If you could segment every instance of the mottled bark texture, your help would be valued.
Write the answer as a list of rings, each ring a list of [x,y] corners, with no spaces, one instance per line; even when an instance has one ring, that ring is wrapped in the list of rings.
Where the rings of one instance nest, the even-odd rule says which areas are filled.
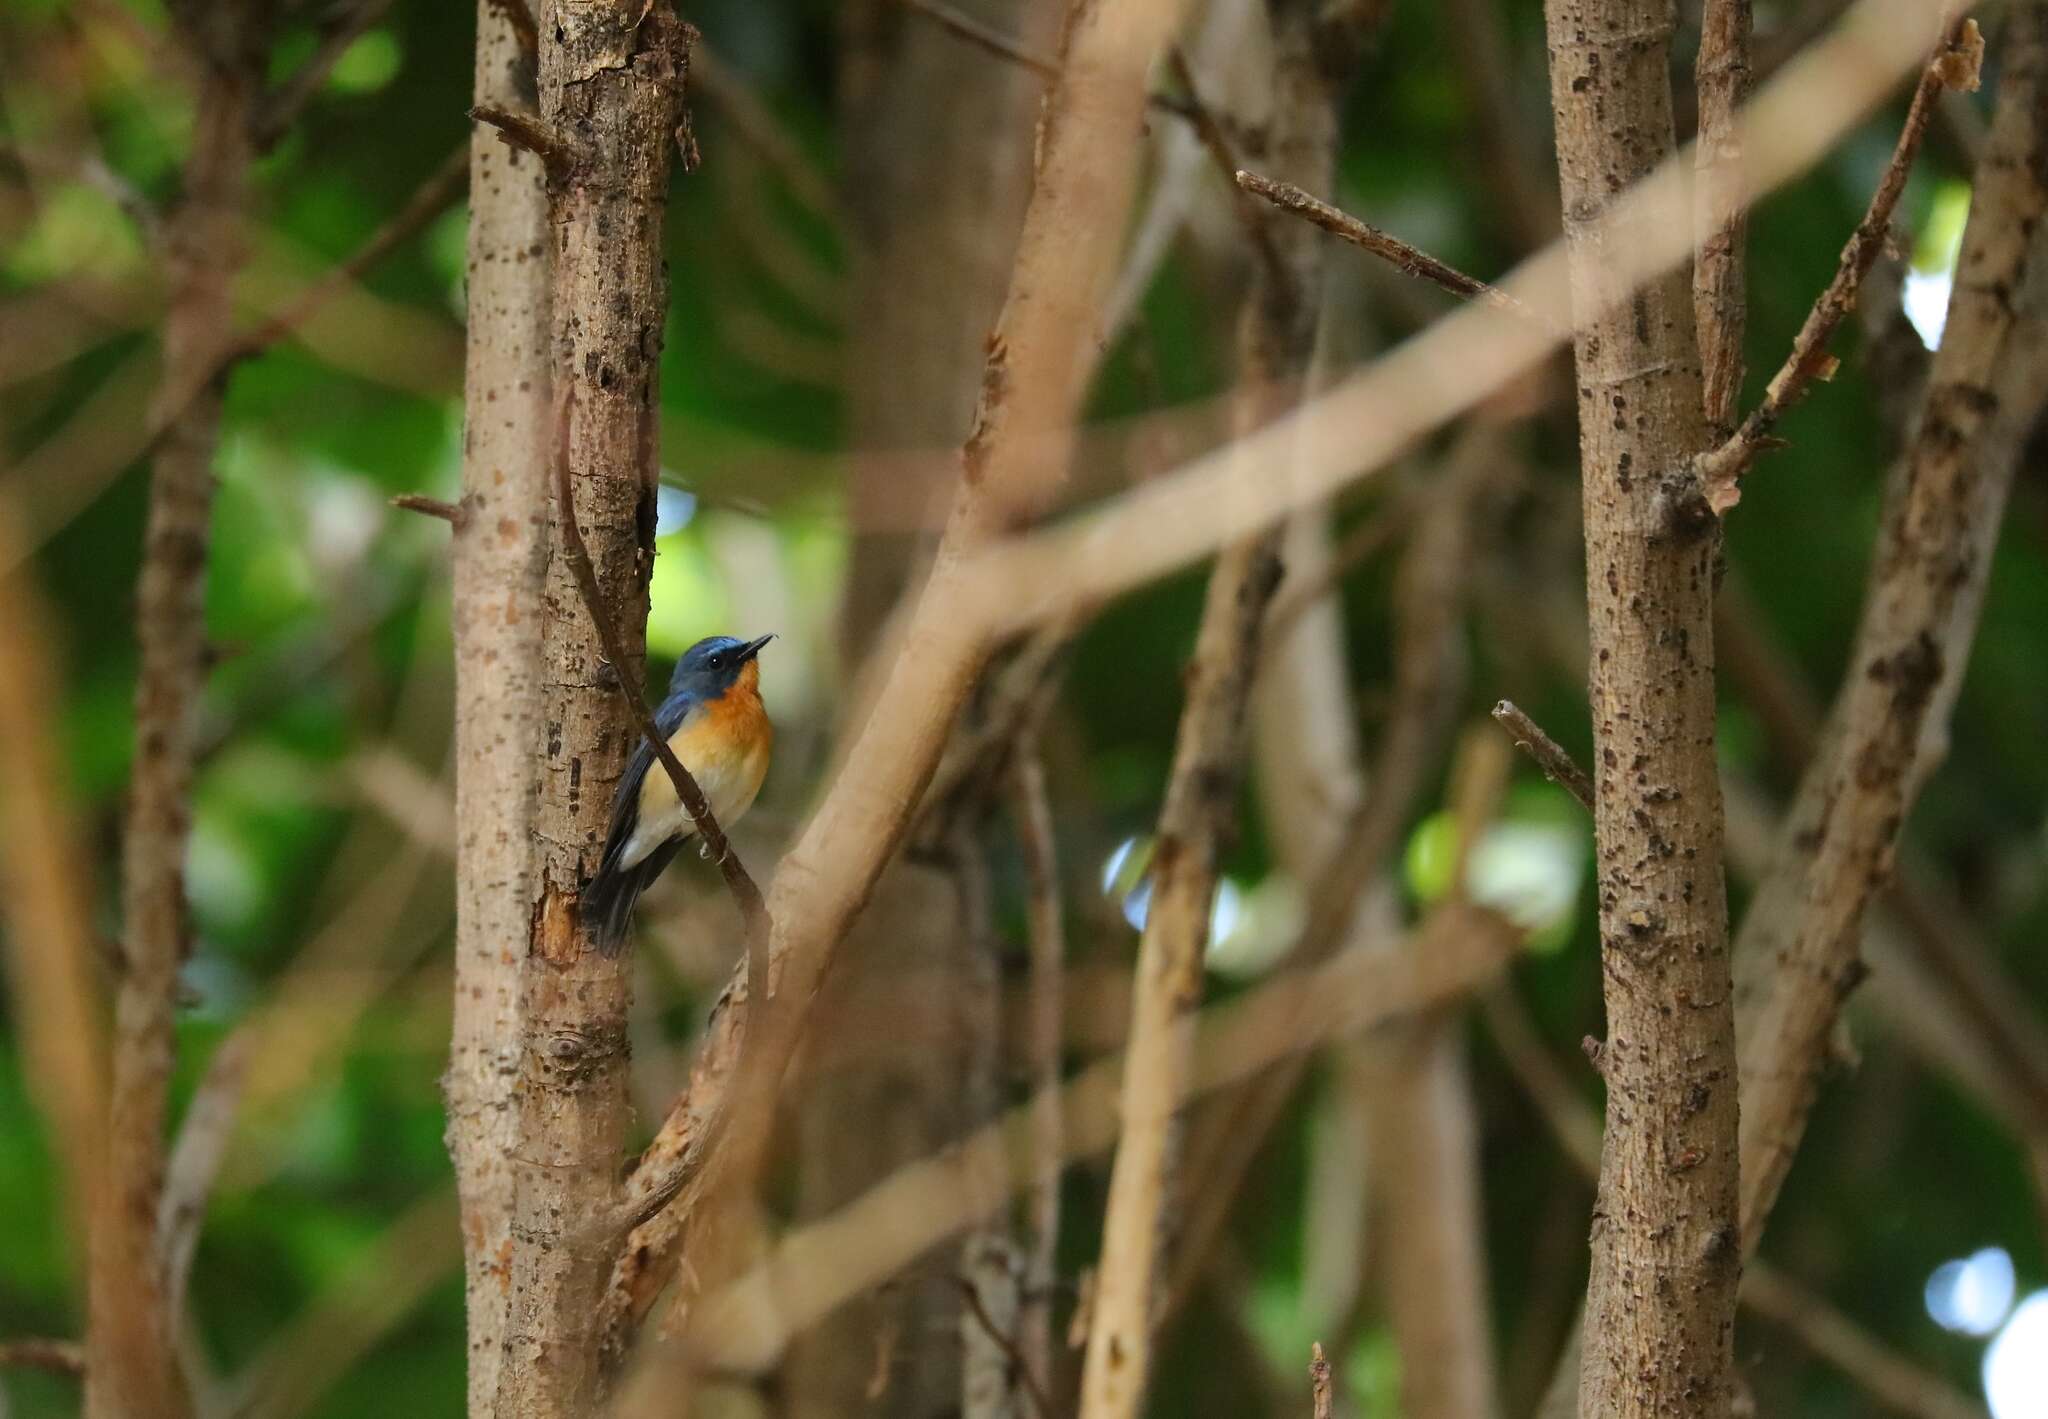
[[[1162,1249],[1176,1205],[1179,1106],[1194,1064],[1177,1021],[1198,1003],[1217,875],[1233,829],[1247,748],[1247,715],[1264,614],[1279,578],[1282,529],[1276,526],[1223,548],[1209,582],[1151,866],[1151,897],[1136,964],[1131,1031],[1120,1096],[1123,1130],[1112,1170],[1080,1404],[1082,1419],[1128,1419],[1140,1411],[1149,1380],[1153,1332],[1162,1311]],[[1239,433],[1249,433],[1294,406],[1313,351],[1322,250],[1316,232],[1261,209],[1246,209],[1265,233],[1239,325],[1240,391],[1232,417]],[[1268,6],[1274,56],[1268,113],[1250,136],[1254,149],[1288,180],[1327,181],[1335,142],[1335,91],[1354,46],[1334,42],[1318,54],[1317,6],[1302,0],[1276,0]]]
[[[1743,342],[1746,325],[1746,213],[1739,200],[1742,189],[1742,155],[1735,118],[1750,85],[1751,0],[1705,0],[1701,18],[1702,34],[1694,71],[1699,112],[1696,158],[1694,306],[1703,376],[1704,413],[1714,436],[1723,438],[1734,428],[1744,375]],[[1715,223],[1710,213],[1726,209],[1735,211],[1725,223]]]
[[[1714,535],[1671,524],[1664,486],[1707,442],[1689,272],[1682,267],[1633,293],[1615,286],[1615,254],[1638,235],[1599,224],[1620,195],[1674,150],[1668,54],[1673,15],[1669,0],[1546,0],[1551,83],[1574,304],[1587,571],[1600,925],[1608,1027],[1601,1067],[1607,1082],[1606,1137],[1594,1220],[1580,1414],[1667,1419],[1726,1414],[1731,1399],[1732,1326],[1739,1272],[1734,1034],[1722,859],[1722,809],[1716,764],[1712,628]]]
[[[606,1388],[599,1343],[600,1304],[615,1260],[615,1186],[628,1121],[626,1017],[631,959],[601,955],[576,906],[603,844],[612,793],[637,731],[617,698],[614,676],[563,551],[560,505],[551,498],[541,637],[542,734],[532,906],[521,981],[508,1318],[496,1413],[507,1416],[580,1416],[590,1413]],[[667,311],[661,236],[687,63],[688,33],[666,4],[579,4],[563,0],[544,7],[539,28],[539,115],[551,161],[553,419],[548,448],[567,461],[576,516],[615,625],[634,657],[642,651],[655,509],[655,431],[659,362]]]
[[[2031,2],[2013,8],[1989,150],[1979,168],[1945,331],[1910,442],[1890,481],[1871,580],[1847,676],[1783,829],[1773,869],[1760,886],[1740,937],[1738,988],[1742,1027],[1742,1230],[1753,1247],[1792,1161],[1819,1086],[1842,1003],[1863,974],[1859,951],[1864,910],[1891,876],[1899,832],[1921,785],[1939,760],[1948,714],[1961,683],[2019,450],[2048,393],[2043,364],[2048,306],[2042,275],[2042,218],[2048,211],[2048,7]]]
[[[540,161],[478,124],[471,141],[463,498],[454,530],[452,615],[455,652],[456,910],[455,981],[450,1059],[443,1085],[463,1222],[470,1415],[493,1413],[508,1311],[519,1044],[519,988],[533,901],[533,827],[537,800],[535,768],[542,752],[541,639],[549,451],[550,232]],[[534,65],[500,0],[478,0],[475,102],[504,107],[533,103]]]
[[[841,191],[854,237],[846,389],[853,457],[847,498],[855,529],[841,615],[840,657],[850,675],[874,645],[889,612],[928,561],[947,488],[932,478],[935,451],[961,446],[972,420],[987,332],[998,314],[1029,189],[1034,119],[1044,80],[1032,71],[980,53],[897,0],[866,0],[845,7],[841,105],[848,167]],[[859,1054],[850,1065],[808,1076],[799,1100],[800,1214],[822,1216],[981,1122],[961,1087],[973,1057],[963,1011],[975,952],[993,943],[959,929],[963,883],[936,858],[892,866],[848,941],[817,1013],[822,1029],[860,1014],[846,1005],[910,980],[931,991],[950,1023],[941,1036]],[[963,1320],[956,1249],[945,1247],[889,1287],[830,1316],[796,1345],[787,1373],[787,1404],[794,1417],[883,1412],[905,1419],[939,1419],[962,1406],[961,1348],[940,1340]],[[1059,11],[1046,0],[970,0],[962,11],[1043,51],[1051,49]],[[892,1364],[877,1370],[877,1335],[901,1335]]]
[[[106,1133],[91,1236],[85,1412],[94,1419],[179,1419],[193,1404],[176,1357],[156,1225],[164,1165],[168,1092],[174,1068],[174,1017],[177,977],[189,946],[184,879],[199,708],[207,667],[205,584],[216,451],[226,373],[221,360],[232,336],[232,279],[241,258],[253,112],[262,73],[262,7],[240,2],[180,8],[173,19],[198,76],[197,110],[182,194],[164,225],[164,267],[169,298],[163,326],[163,376],[151,426],[163,429],[154,453],[136,607],[136,636],[140,657],[135,702],[135,750],[124,823],[120,960]]]

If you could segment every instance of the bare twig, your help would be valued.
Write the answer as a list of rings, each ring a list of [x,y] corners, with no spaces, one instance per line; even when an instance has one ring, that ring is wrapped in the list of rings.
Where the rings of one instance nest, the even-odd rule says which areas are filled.
[[[78,1342],[59,1339],[39,1338],[0,1339],[0,1369],[33,1369],[53,1374],[79,1376],[84,1373],[86,1361],[85,1347]]]
[[[1344,534],[1319,561],[1311,575],[1298,575],[1292,566],[1269,614],[1263,641],[1270,647],[1283,644],[1304,616],[1330,596],[1348,576],[1409,530],[1414,520],[1419,499],[1411,496],[1397,496],[1390,505],[1377,509],[1373,515]]]
[[[1974,20],[1964,19],[1943,40],[1924,69],[1894,151],[1865,214],[1842,251],[1836,273],[1807,316],[1783,365],[1770,381],[1763,400],[1721,444],[1700,457],[1696,469],[1700,492],[1711,511],[1722,514],[1739,500],[1741,479],[1761,452],[1783,414],[1802,399],[1816,380],[1831,378],[1838,363],[1825,346],[1856,303],[1864,280],[1888,239],[1892,218],[1941,93],[1946,89],[1975,89],[1984,42]]]
[[[1746,1266],[1739,1298],[1746,1307],[1780,1325],[1885,1406],[1918,1419],[1985,1419],[1985,1410],[1945,1382],[1900,1357],[1825,1300],[1761,1260],[1753,1257]],[[1562,1152],[1590,1182],[1598,1179],[1601,1125],[1591,1106],[1581,1099],[1545,1048],[1521,1001],[1505,986],[1481,993],[1488,1025],[1512,1074],[1534,1103]]]
[[[536,112],[489,104],[480,104],[470,110],[470,117],[495,129],[502,141],[511,146],[532,154],[540,161],[551,187],[559,185],[574,171],[579,161],[579,155],[570,141],[550,128]]]
[[[1772,1266],[1752,1260],[1743,1278],[1742,1299],[1749,1307],[1797,1337],[1810,1350],[1849,1377],[1886,1408],[1917,1419],[1986,1419],[1987,1409],[1938,1376],[1914,1364],[1855,1324],[1822,1296]]]
[[[971,1280],[963,1277],[956,1279],[964,1304],[988,1338],[1004,1353],[1016,1378],[1030,1398],[1033,1410],[1042,1419],[1054,1419],[1057,1413],[1038,1375],[1015,1339],[1008,1334],[989,1313],[978,1288]]]
[[[439,519],[459,528],[465,520],[463,504],[452,502],[422,494],[399,494],[390,498],[390,504],[396,508]]]
[[[1755,895],[1738,944],[1736,985],[1744,1016],[1742,1063],[1742,1242],[1754,1248],[1796,1151],[1816,1096],[1840,1007],[1862,974],[1859,945],[1865,908],[1892,871],[1900,829],[1938,752],[1940,733],[1968,657],[1994,545],[2023,436],[2043,403],[2041,367],[2048,341],[2048,302],[2036,278],[2043,247],[2035,232],[2048,212],[2041,102],[2048,89],[2048,13],[2031,6],[2012,11],[1990,154],[1974,189],[1947,332],[1934,358],[1916,433],[1888,488],[1877,557],[1843,688],[1785,825],[1776,862]]]
[[[1032,52],[1015,40],[938,0],[899,0],[905,6],[929,18],[949,33],[976,47],[1013,63],[1019,64],[1048,79],[1057,79],[1061,66],[1053,59]]]
[[[171,1327],[157,1234],[180,968],[190,939],[184,879],[196,758],[198,715],[208,662],[204,590],[213,482],[223,392],[214,361],[229,340],[251,160],[251,100],[260,73],[268,7],[246,1],[197,14],[180,11],[180,42],[193,55],[212,55],[200,84],[183,200],[166,226],[166,263],[177,273],[165,318],[163,382],[157,399],[162,437],[154,442],[147,525],[136,594],[136,634],[141,653],[135,693],[135,752],[124,825],[121,958],[102,1172],[95,1195],[88,1306],[88,1411],[178,1419],[194,1409]],[[216,33],[229,36],[229,53],[211,54]]]
[[[1565,750],[1512,701],[1502,700],[1493,707],[1492,716],[1513,739],[1516,746],[1541,768],[1546,778],[1564,788],[1584,807],[1591,811],[1594,805],[1594,789],[1590,779]]]
[[[1030,970],[1028,1046],[1031,1073],[1036,1089],[1031,1127],[1032,1160],[1036,1175],[1030,1205],[1019,1336],[1026,1370],[1040,1381],[1052,1376],[1052,1286],[1056,1277],[1064,1126],[1060,1111],[1062,1061],[1065,931],[1054,827],[1042,764],[1035,742],[1020,744],[1011,762],[1012,814],[1025,870]]]
[[[353,0],[349,3],[329,6],[315,51],[258,108],[251,121],[254,144],[258,151],[268,150],[289,129],[322,86],[344,54],[389,8],[392,0]]]
[[[965,1177],[1008,1176],[1011,1189],[1030,1185],[1030,1172],[1014,1166],[1035,1105],[1026,1103],[942,1153],[901,1170],[837,1213],[785,1235],[774,1252],[721,1292],[707,1297],[694,1309],[685,1341],[702,1363],[715,1370],[753,1373],[773,1363],[792,1336],[834,1306],[887,1278],[908,1262],[1003,1204],[1003,1195],[960,1185]],[[1326,1041],[1453,1001],[1502,969],[1520,934],[1492,912],[1461,906],[1437,913],[1399,951],[1346,950],[1317,967],[1287,973],[1228,1003],[1210,1007],[1173,1025],[1198,1065],[1175,1104],[1229,1086]],[[1061,1089],[1068,1159],[1092,1156],[1110,1147],[1117,1135],[1119,1083],[1126,1063],[1120,1054],[1099,1060],[1071,1078]]]
[[[1542,324],[1549,323],[1521,301],[1494,286],[1467,275],[1432,256],[1316,198],[1293,184],[1274,181],[1251,171],[1238,170],[1234,177],[1239,188],[1315,225],[1387,261],[1408,276],[1428,282],[1461,297],[1477,299],[1501,311]]]
[[[731,893],[745,923],[748,943],[747,980],[755,1000],[767,997],[767,941],[770,924],[762,894],[722,829],[693,775],[681,762],[654,720],[615,622],[606,609],[589,551],[575,513],[568,453],[574,404],[565,390],[554,473],[556,501],[568,565],[616,678],[618,691],[670,779],[679,799]]]
[[[245,1026],[229,1036],[217,1049],[187,1109],[167,1165],[158,1211],[158,1242],[166,1284],[166,1303],[174,1332],[182,1327],[191,1267],[213,1186],[234,1125],[246,1072],[258,1036]]]
[[[1745,263],[1746,213],[1739,200],[1742,153],[1735,118],[1750,83],[1751,0],[1707,0],[1702,11],[1702,35],[1695,66],[1695,85],[1700,107],[1695,163],[1699,192],[1696,198],[1695,319],[1703,372],[1704,408],[1709,428],[1723,438],[1734,425],[1744,369],[1742,345],[1746,319]],[[1724,221],[1713,214],[1728,213]]]
[[[1312,1357],[1310,1367],[1312,1398],[1312,1419],[1332,1419],[1334,1390],[1331,1367],[1319,1341],[1312,1344]]]
[[[804,153],[768,107],[736,71],[708,46],[699,45],[692,58],[692,86],[714,105],[733,135],[761,160],[804,205],[819,216],[832,221],[842,236],[855,236],[844,218],[844,205],[814,160]]]
[[[1168,50],[1167,63],[1182,91],[1185,115],[1211,164],[1231,188],[1230,207],[1267,276],[1285,291],[1288,299],[1300,299],[1303,294],[1292,290],[1292,277],[1280,253],[1265,214],[1248,199],[1252,189],[1243,187],[1240,154],[1214,111],[1205,100],[1182,48],[1177,44]]]

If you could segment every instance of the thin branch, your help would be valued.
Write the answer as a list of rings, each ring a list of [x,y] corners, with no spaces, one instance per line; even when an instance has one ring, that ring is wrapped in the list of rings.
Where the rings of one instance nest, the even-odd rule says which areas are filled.
[[[1701,40],[1695,64],[1695,88],[1700,105],[1696,155],[1694,310],[1703,375],[1704,408],[1709,428],[1724,438],[1734,423],[1744,370],[1742,349],[1747,310],[1745,280],[1746,210],[1740,202],[1742,151],[1736,116],[1750,82],[1751,0],[1707,0],[1702,9]]]
[[[479,103],[468,112],[470,117],[493,128],[507,145],[532,154],[540,161],[550,186],[560,186],[578,165],[580,155],[569,140],[551,128],[533,111]]]
[[[1741,479],[1768,444],[1769,437],[1785,413],[1806,395],[1815,381],[1831,378],[1839,362],[1825,350],[1835,331],[1856,305],[1863,282],[1887,242],[1893,215],[1941,94],[1946,89],[1975,90],[1985,43],[1974,19],[1964,19],[1943,39],[1924,69],[1894,151],[1865,214],[1842,251],[1836,273],[1807,316],[1783,365],[1770,381],[1763,400],[1721,444],[1700,457],[1696,465],[1698,491],[1714,514],[1723,513],[1739,501]]]
[[[85,1348],[80,1342],[47,1338],[21,1338],[0,1341],[0,1369],[31,1369],[59,1375],[82,1376],[85,1368]]]
[[[968,1310],[985,1333],[1005,1355],[1014,1375],[1029,1396],[1033,1409],[1040,1419],[1055,1419],[1057,1412],[1039,1377],[1022,1352],[1017,1341],[1007,1334],[989,1313],[977,1286],[968,1278],[958,1277],[956,1281]]]
[[[1590,812],[1594,805],[1594,789],[1590,777],[1579,767],[1566,750],[1549,736],[1523,711],[1510,700],[1501,700],[1493,707],[1492,716],[1513,739],[1516,746],[1541,768],[1546,778],[1562,787]]]
[[[791,1231],[750,1272],[693,1307],[684,1343],[696,1360],[720,1372],[757,1372],[773,1363],[790,1339],[835,1306],[885,1280],[913,1259],[1002,1206],[1006,1193],[960,1186],[962,1177],[1006,1176],[1010,1189],[1029,1184],[1029,1175],[1014,1165],[1034,1104],[1027,1101],[945,1151],[909,1165],[830,1216]],[[1287,972],[1243,995],[1174,1023],[1198,1068],[1182,1084],[1176,1105],[1243,1081],[1329,1041],[1453,1002],[1503,970],[1520,940],[1520,933],[1493,912],[1458,905],[1435,912],[1397,951],[1351,948],[1316,966]],[[1061,1085],[1067,1159],[1091,1157],[1114,1145],[1120,1128],[1118,1098],[1126,1057],[1121,1052],[1096,1061]]]
[[[261,103],[252,119],[252,137],[259,153],[272,147],[297,119],[350,47],[388,11],[393,0],[355,0],[348,4],[329,8],[314,53],[268,98]]]
[[[302,290],[270,318],[239,339],[229,360],[252,357],[277,344],[344,288],[358,280],[452,206],[466,190],[469,173],[469,144],[459,144],[407,199],[404,204],[351,254]]]
[[[1316,198],[1293,184],[1274,181],[1251,171],[1239,170],[1233,175],[1239,188],[1315,225],[1387,261],[1408,276],[1429,282],[1459,297],[1477,299],[1498,310],[1548,327],[1550,323],[1534,310],[1502,290],[1466,274],[1391,235]]]
[[[1752,1260],[1745,1270],[1741,1296],[1749,1307],[1797,1337],[1806,1347],[1852,1379],[1885,1407],[1917,1419],[1986,1419],[1987,1410],[1938,1376],[1912,1363],[1848,1318],[1823,1297],[1772,1266]]]
[[[754,152],[797,198],[816,214],[832,222],[843,239],[856,239],[850,224],[844,220],[844,204],[816,163],[803,152],[760,98],[719,54],[700,42],[692,53],[690,78],[694,90],[703,94],[716,108],[735,138]]]
[[[1295,568],[1289,565],[1289,577],[1269,614],[1263,641],[1269,647],[1283,645],[1301,619],[1321,603],[1352,573],[1408,531],[1416,517],[1420,499],[1405,494],[1346,532],[1308,576],[1297,576]]]
[[[166,1302],[173,1332],[182,1329],[189,1278],[210,1195],[235,1122],[248,1066],[259,1036],[246,1026],[229,1036],[217,1049],[187,1109],[168,1162],[158,1208],[158,1245],[166,1281]]]
[[[1212,165],[1233,189],[1229,204],[1255,254],[1278,291],[1291,300],[1301,299],[1302,293],[1294,290],[1292,276],[1279,250],[1264,213],[1249,200],[1250,189],[1243,188],[1240,157],[1217,115],[1204,99],[1182,48],[1177,44],[1168,50],[1167,62],[1182,92],[1185,116]]]
[[[745,923],[747,939],[747,980],[754,1000],[767,998],[767,942],[770,924],[763,896],[717,821],[698,783],[673,751],[646,704],[623,641],[605,605],[587,545],[575,513],[568,452],[574,405],[565,391],[554,471],[556,499],[568,565],[615,677],[617,689],[669,777],[680,802],[722,875]]]
[[[1736,989],[1742,1004],[1742,1240],[1754,1248],[1799,1145],[1824,1072],[1840,1008],[1862,975],[1860,946],[1865,909],[1892,872],[1901,827],[1938,755],[1942,731],[1968,659],[1995,542],[2024,436],[2042,406],[2048,311],[2037,277],[2040,246],[2034,231],[2048,215],[2048,129],[2041,109],[2048,92],[2048,13],[2030,5],[2012,11],[1989,155],[1973,192],[1946,335],[1933,359],[1916,432],[1887,487],[1879,546],[1846,676],[1820,741],[1826,747],[1803,777],[1771,870],[1759,886],[1736,946]]]
[[[1023,1306],[1019,1327],[1026,1368],[1033,1376],[1048,1379],[1053,1372],[1051,1289],[1056,1276],[1064,1129],[1058,1087],[1062,1072],[1065,929],[1055,833],[1042,762],[1033,736],[1014,753],[1011,770],[1012,815],[1025,871],[1030,969],[1028,1047],[1031,1074],[1036,1088],[1030,1129],[1034,1184],[1030,1202]]]
[[[439,519],[459,528],[465,521],[464,505],[422,494],[398,494],[389,499],[391,505],[396,508]]]
[[[1058,79],[1061,66],[1052,59],[1032,52],[1015,40],[938,0],[899,0],[904,6],[929,18],[947,32],[984,51],[1029,69],[1048,79]]]
[[[1310,1370],[1312,1397],[1312,1419],[1332,1419],[1334,1386],[1331,1367],[1320,1342],[1314,1342],[1312,1346],[1312,1356]]]
[[[289,303],[259,326],[244,334],[227,336],[216,353],[194,368],[171,396],[162,400],[144,437],[141,453],[152,453],[193,405],[227,376],[238,362],[260,355],[297,329],[322,307],[446,210],[466,189],[468,173],[468,144],[463,144],[429,176],[396,213],[367,238],[362,247],[299,292]]]
[[[1918,1419],[1985,1419],[1985,1410],[1945,1382],[1900,1357],[1827,1301],[1758,1258],[1746,1263],[1739,1299],[1748,1309],[1775,1322],[1885,1406]],[[1485,1015],[1497,1046],[1519,1085],[1531,1099],[1563,1154],[1589,1183],[1598,1177],[1601,1126],[1591,1106],[1579,1096],[1545,1048],[1524,1004],[1507,987],[1482,992]]]

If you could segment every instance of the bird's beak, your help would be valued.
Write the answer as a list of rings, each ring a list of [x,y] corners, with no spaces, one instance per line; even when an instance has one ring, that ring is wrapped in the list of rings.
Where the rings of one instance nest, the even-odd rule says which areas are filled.
[[[771,633],[746,644],[741,649],[738,663],[743,664],[755,658],[768,642],[776,637]]]

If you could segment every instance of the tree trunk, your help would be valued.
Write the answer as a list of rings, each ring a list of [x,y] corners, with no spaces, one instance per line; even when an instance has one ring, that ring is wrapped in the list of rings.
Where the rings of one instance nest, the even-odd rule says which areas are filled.
[[[1552,90],[1574,305],[1594,317],[1576,337],[1595,750],[1597,859],[1608,1037],[1600,1061],[1607,1083],[1606,1133],[1593,1233],[1579,1413],[1609,1419],[1725,1415],[1731,1399],[1733,1318],[1739,1272],[1734,1035],[1722,859],[1722,811],[1715,750],[1712,608],[1716,535],[1673,524],[1663,483],[1705,447],[1704,404],[1689,274],[1682,266],[1633,294],[1614,288],[1612,250],[1632,237],[1597,226],[1603,209],[1674,150],[1668,59],[1672,6],[1617,0],[1546,0]]]
[[[631,958],[601,955],[576,905],[602,849],[614,787],[638,732],[615,693],[619,668],[604,664],[600,640],[568,564],[559,503],[551,497],[541,642],[543,729],[530,933],[521,977],[509,1317],[497,1412],[504,1416],[585,1416],[597,1405],[605,1387],[599,1342],[601,1304],[615,1257],[609,1225],[628,1119],[626,1022]],[[667,295],[662,242],[670,168],[687,60],[687,32],[666,4],[588,6],[563,2],[546,7],[539,26],[540,147],[546,150],[553,235],[552,316],[556,427],[546,446],[566,462],[573,504],[609,614],[635,660],[643,647],[656,498],[654,439]]]
[[[517,1117],[514,1092],[519,1064],[519,988],[533,897],[536,774],[543,746],[540,661],[549,450],[549,229],[540,162],[479,123],[472,137],[468,251],[463,504],[453,541],[453,623],[456,681],[456,974],[450,1063],[444,1080],[448,1138],[462,1206],[468,1336],[469,1413],[476,1419],[494,1412],[507,1315]],[[475,102],[503,107],[532,104],[534,65],[500,0],[478,0]]]

